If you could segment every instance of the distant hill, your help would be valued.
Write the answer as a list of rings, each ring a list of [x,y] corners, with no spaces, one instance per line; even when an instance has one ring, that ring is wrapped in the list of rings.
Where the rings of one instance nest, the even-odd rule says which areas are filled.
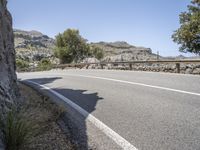
[[[55,40],[37,31],[26,31],[15,29],[14,28],[15,44],[16,54],[17,58],[18,58],[29,61],[39,61],[43,58],[46,58],[53,57],[53,50],[55,46]],[[143,60],[156,59],[157,55],[152,53],[152,51],[150,48],[138,47],[131,45],[126,42],[122,41],[118,41],[116,42],[106,42],[90,43],[90,45],[95,46],[101,48],[104,52],[105,56],[102,61],[124,61],[139,60]]]
[[[55,40],[51,38],[50,38],[46,35],[44,35],[41,33],[37,31],[26,31],[15,29],[14,30],[14,37],[16,53],[16,57],[24,60],[31,61],[38,61],[42,59],[43,58],[48,58],[53,56],[53,51],[55,44]]]
[[[37,31],[25,31],[17,29],[14,29],[14,37],[16,53],[16,57],[30,62],[35,62],[39,61],[43,58],[53,58],[53,59],[50,60],[57,61],[54,63],[58,63],[58,60],[54,59],[54,54],[53,50],[55,46],[55,39],[49,37]],[[102,49],[104,53],[104,57],[101,61],[112,61],[114,62],[119,61],[123,61],[144,60],[155,60],[157,59],[157,55],[152,52],[151,48],[139,47],[131,45],[124,41],[118,41],[116,42],[104,42],[90,43],[91,46],[95,46],[98,47]],[[160,59],[188,59],[188,57],[185,57],[181,55],[180,56],[174,57],[163,57],[159,56]],[[196,59],[200,57],[198,57],[191,57],[189,58]]]
[[[104,61],[123,61],[140,60],[147,60],[151,59],[152,60],[157,59],[157,55],[151,52],[153,51],[149,48],[142,47],[138,47],[131,45],[126,42],[122,41],[118,41],[116,42],[105,42],[91,43],[91,45],[101,48],[104,51],[105,55]],[[162,58],[161,56],[160,58]]]

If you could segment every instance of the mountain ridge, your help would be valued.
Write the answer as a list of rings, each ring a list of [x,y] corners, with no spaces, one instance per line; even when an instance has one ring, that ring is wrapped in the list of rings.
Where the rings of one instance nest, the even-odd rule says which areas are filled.
[[[41,32],[35,30],[27,31],[19,29],[15,29],[13,30],[14,32],[15,40],[16,58],[34,62],[35,61],[39,61],[44,58],[54,58],[55,39],[49,37]],[[105,57],[100,61],[106,61],[106,62],[111,61],[115,62],[118,61],[124,61],[143,60],[155,60],[158,58],[157,54],[153,53],[151,48],[148,48],[140,46],[141,47],[135,46],[130,44],[125,41],[121,41],[109,42],[102,41],[98,42],[92,42],[88,44],[92,46],[98,47],[103,50]],[[188,59],[191,57],[185,57],[181,55],[181,56],[164,57],[160,56],[159,55],[159,59]]]

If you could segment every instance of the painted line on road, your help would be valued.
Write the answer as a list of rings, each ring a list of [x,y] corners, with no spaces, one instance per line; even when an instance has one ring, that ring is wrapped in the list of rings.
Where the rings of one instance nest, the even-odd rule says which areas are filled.
[[[98,79],[111,81],[123,83],[135,85],[147,87],[159,89],[170,91],[175,92],[187,94],[191,95],[200,96],[200,93],[191,92],[182,90],[175,89],[164,87],[151,85],[142,83],[128,81],[116,79],[102,77],[94,76],[83,75],[71,74],[57,74],[60,75],[71,76],[82,77],[89,78]]]
[[[139,150],[136,147],[131,144],[125,139],[122,137],[117,133],[107,126],[102,122],[92,115],[82,108],[76,104],[71,100],[62,95],[54,90],[53,90],[48,87],[37,83],[30,80],[23,80],[26,82],[31,83],[49,91],[61,99],[65,102],[72,107],[82,115],[87,118],[87,120],[91,122],[92,123],[104,133],[109,137],[117,144],[122,148],[125,150]]]

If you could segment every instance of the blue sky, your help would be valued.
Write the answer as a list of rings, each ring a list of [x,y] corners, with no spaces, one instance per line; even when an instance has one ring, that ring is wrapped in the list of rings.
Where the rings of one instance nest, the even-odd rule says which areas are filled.
[[[14,28],[26,30],[37,30],[51,37],[52,37],[68,28],[72,28],[79,29],[82,36],[90,42],[106,41],[110,42],[115,41],[126,41],[132,45],[148,47],[152,49],[155,54],[158,50],[162,56],[173,56],[183,54],[183,53],[178,52],[178,45],[172,42],[171,36],[174,30],[176,30],[179,26],[179,14],[187,9],[187,6],[190,2],[190,0],[8,0],[8,6],[13,18],[13,24]]]

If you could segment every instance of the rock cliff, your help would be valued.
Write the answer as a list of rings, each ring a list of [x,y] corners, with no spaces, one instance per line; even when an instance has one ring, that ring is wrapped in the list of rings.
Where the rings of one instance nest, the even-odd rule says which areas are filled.
[[[12,106],[16,101],[18,94],[17,79],[15,71],[16,67],[15,66],[15,58],[14,39],[12,25],[12,18],[6,7],[7,1],[5,0],[0,0],[0,114],[4,116],[4,115]]]

